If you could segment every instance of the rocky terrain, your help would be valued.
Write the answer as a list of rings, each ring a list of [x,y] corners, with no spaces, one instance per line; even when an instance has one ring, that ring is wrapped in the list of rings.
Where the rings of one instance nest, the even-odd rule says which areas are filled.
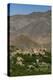
[[[51,49],[51,11],[46,11],[48,12],[34,12],[30,14],[26,15],[17,15],[11,16],[9,17],[10,21],[9,19],[10,27],[10,33],[9,31],[10,35],[10,45],[13,45],[18,47],[19,48],[23,47],[22,48],[39,47],[46,47],[47,49]]]

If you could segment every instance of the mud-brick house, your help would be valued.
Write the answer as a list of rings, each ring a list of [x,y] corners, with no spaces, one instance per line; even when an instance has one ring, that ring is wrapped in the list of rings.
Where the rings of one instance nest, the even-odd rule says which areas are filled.
[[[39,55],[39,49],[38,48],[34,48],[33,51],[35,55]]]
[[[22,52],[22,50],[21,49],[17,49],[16,52],[17,53],[21,54]]]
[[[39,52],[41,55],[45,55],[46,48],[41,48],[40,50],[39,48]]]

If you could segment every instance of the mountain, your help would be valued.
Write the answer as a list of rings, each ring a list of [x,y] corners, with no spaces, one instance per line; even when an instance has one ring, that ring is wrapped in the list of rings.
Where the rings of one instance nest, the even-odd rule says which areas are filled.
[[[9,20],[10,26],[10,45],[15,45],[19,47],[22,46],[23,47],[27,47],[31,46],[32,47],[37,47],[35,46],[39,47],[37,46],[49,48],[50,50],[51,46],[51,11],[46,11],[48,12],[32,12],[31,14],[25,15],[17,15],[11,16],[9,17],[10,21]]]
[[[29,37],[24,35],[19,35],[21,36],[18,36],[14,43],[17,47],[22,48],[28,48],[39,47],[39,44],[34,42],[35,41],[32,41]]]

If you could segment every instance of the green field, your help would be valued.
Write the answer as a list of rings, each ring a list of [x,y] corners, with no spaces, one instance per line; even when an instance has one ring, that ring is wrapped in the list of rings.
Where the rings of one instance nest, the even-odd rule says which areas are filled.
[[[45,55],[44,56],[39,54],[39,55],[32,54],[34,55],[30,56],[30,54],[25,55],[27,54],[23,55],[22,53],[20,54],[18,53],[13,56],[10,55],[10,69],[9,70],[10,76],[20,76],[33,75],[38,75],[47,74],[51,74],[51,53],[49,52],[45,52]]]

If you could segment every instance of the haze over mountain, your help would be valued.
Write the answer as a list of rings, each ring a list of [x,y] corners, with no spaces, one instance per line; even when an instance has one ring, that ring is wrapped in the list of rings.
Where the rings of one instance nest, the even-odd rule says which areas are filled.
[[[46,11],[48,12],[34,12],[30,14],[26,15],[18,15],[10,16],[10,22],[9,20],[10,26],[10,45],[15,45],[15,46],[24,48],[29,47],[27,48],[34,47],[46,47],[48,49],[49,48],[50,50],[51,46],[51,11]]]

